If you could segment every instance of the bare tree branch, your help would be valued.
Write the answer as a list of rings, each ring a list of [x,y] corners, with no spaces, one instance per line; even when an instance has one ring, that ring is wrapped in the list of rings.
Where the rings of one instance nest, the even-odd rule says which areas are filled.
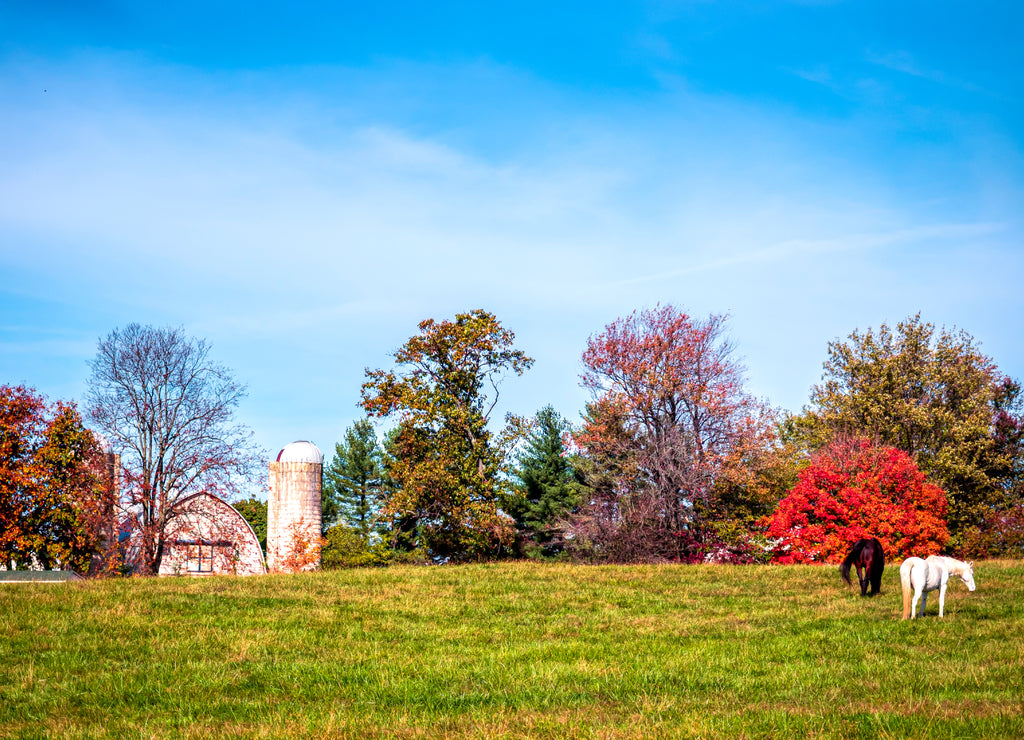
[[[176,514],[175,505],[187,496],[203,490],[223,497],[240,492],[241,486],[258,478],[264,453],[255,446],[249,429],[232,421],[236,408],[246,394],[246,387],[235,380],[228,369],[210,359],[210,346],[203,340],[192,339],[179,329],[132,325],[115,330],[99,342],[87,393],[88,417],[122,456],[125,478],[122,506],[125,514],[136,522],[142,542],[141,565],[146,572],[157,573],[164,548],[164,533]]]

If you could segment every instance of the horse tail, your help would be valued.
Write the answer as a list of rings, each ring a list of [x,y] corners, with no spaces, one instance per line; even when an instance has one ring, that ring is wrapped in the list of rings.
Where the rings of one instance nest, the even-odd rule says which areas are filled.
[[[839,568],[841,577],[844,582],[849,585],[853,585],[850,578],[850,570],[855,561],[858,556],[862,546],[859,540],[853,547],[842,563]]]
[[[909,558],[900,566],[900,577],[902,589],[902,598],[903,604],[902,619],[906,619],[910,618],[913,593],[913,589],[911,583],[911,573],[913,565]]]

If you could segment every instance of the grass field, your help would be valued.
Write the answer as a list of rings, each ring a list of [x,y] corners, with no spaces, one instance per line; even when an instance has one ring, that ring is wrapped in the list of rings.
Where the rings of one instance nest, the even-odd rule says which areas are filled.
[[[458,567],[410,567],[251,578],[117,580],[71,584],[0,586],[0,737],[163,738],[249,737],[600,738],[707,737],[1022,738],[1024,729],[1024,562],[990,562],[976,564],[977,591],[969,595],[958,579],[947,595],[945,620],[937,618],[937,594],[933,594],[924,620],[901,622],[897,568],[886,569],[881,596],[869,600],[841,584],[835,567],[683,566],[594,567],[516,563]]]

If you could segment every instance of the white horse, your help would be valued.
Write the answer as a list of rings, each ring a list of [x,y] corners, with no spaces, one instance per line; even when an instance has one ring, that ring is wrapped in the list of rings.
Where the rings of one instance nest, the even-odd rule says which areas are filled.
[[[945,592],[950,575],[959,575],[971,593],[976,588],[973,576],[973,563],[967,563],[948,557],[932,555],[925,559],[910,557],[903,562],[900,568],[900,575],[903,597],[903,619],[923,616],[928,591],[939,590],[939,617],[943,617]],[[918,599],[921,603],[920,610],[916,615]]]

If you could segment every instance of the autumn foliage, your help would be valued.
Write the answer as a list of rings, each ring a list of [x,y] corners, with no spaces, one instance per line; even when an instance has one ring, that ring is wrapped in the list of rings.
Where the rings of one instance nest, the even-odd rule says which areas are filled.
[[[321,560],[321,554],[326,541],[321,535],[318,527],[314,527],[305,522],[299,521],[291,524],[285,531],[285,544],[279,568],[280,572],[295,573],[319,569]]]
[[[976,340],[964,331],[938,329],[915,314],[892,328],[883,323],[877,330],[855,331],[845,340],[830,342],[822,382],[811,389],[810,405],[796,422],[808,445],[818,448],[837,436],[864,436],[908,452],[928,478],[946,490],[949,506],[947,518],[957,551],[978,537],[992,511],[1010,508],[1021,500],[1015,489],[1024,479],[1021,456],[1024,433],[1024,403],[1019,384],[1002,374],[992,359],[982,353]]]
[[[419,334],[411,338],[394,354],[396,370],[367,370],[362,390],[362,406],[370,417],[398,420],[389,442],[385,466],[393,486],[385,499],[382,515],[392,521],[398,533],[420,536],[421,543],[436,560],[474,560],[497,554],[512,544],[514,532],[513,520],[500,510],[498,503],[508,487],[507,464],[512,447],[525,431],[526,422],[510,414],[496,435],[488,425],[497,402],[501,380],[509,374],[521,375],[534,361],[513,346],[514,334],[501,326],[492,313],[476,310],[456,315],[454,321],[425,320],[419,324]]]
[[[581,451],[581,469],[590,490],[570,532],[574,549],[583,543],[592,558],[617,561],[657,560],[700,561],[721,544],[714,521],[722,516],[721,493],[727,490],[740,507],[761,507],[767,494],[760,484],[774,446],[774,416],[771,410],[743,390],[743,371],[724,332],[726,317],[713,315],[705,319],[692,317],[672,306],[661,306],[618,319],[590,339],[582,359],[585,370],[582,383],[595,396],[575,440]]]
[[[106,479],[96,440],[84,426],[76,408],[61,401],[49,407],[42,397],[23,387],[0,386],[0,559],[5,566],[59,568],[83,571],[89,569],[90,559],[103,545],[101,533],[113,517],[112,484]]]
[[[947,503],[945,491],[928,482],[907,453],[892,447],[875,445],[866,439],[850,438],[835,442],[816,454],[812,462],[800,472],[797,483],[780,503],[776,511],[764,520],[768,536],[776,540],[776,560],[783,563],[840,562],[855,539],[875,536],[882,544],[888,559],[897,560],[913,555],[937,554],[949,538],[946,522]]]

